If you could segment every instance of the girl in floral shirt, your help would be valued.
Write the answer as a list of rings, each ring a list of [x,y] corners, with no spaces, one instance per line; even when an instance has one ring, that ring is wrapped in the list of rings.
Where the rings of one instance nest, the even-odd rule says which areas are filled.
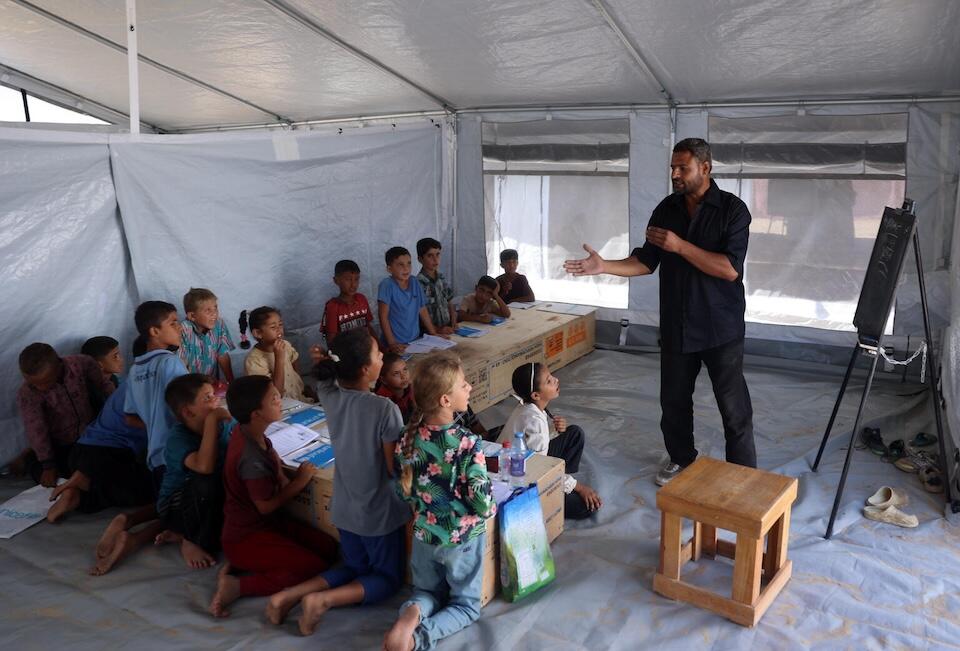
[[[414,594],[401,608],[398,620],[385,637],[384,646],[388,651],[432,649],[439,640],[453,634],[479,618],[480,610],[485,523],[496,511],[479,437],[455,422],[455,412],[465,412],[472,387],[466,381],[458,358],[447,352],[433,354],[418,362],[413,377],[414,399],[418,407],[397,447],[397,456],[402,468],[400,485],[403,496],[414,506],[415,520],[411,566]]]

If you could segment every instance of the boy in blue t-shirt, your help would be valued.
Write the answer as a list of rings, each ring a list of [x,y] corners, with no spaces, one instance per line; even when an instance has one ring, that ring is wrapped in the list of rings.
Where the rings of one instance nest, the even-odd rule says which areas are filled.
[[[214,562],[213,554],[219,551],[222,528],[224,495],[221,474],[226,451],[234,421],[227,410],[218,406],[212,378],[202,374],[187,374],[176,378],[169,383],[165,393],[165,401],[179,421],[171,428],[164,452],[166,470],[157,497],[157,513],[166,530],[157,537],[157,542],[180,542],[181,553],[188,566],[199,569],[211,566]]]
[[[152,477],[144,462],[147,439],[146,430],[127,423],[123,409],[128,383],[122,383],[108,399],[96,420],[87,427],[71,453],[70,464],[74,470],[68,481],[55,488],[49,500],[55,501],[48,512],[47,520],[53,524],[75,509],[85,513],[94,513],[111,506],[132,507],[149,503],[155,498]]]
[[[378,309],[380,325],[383,332],[384,348],[391,352],[404,353],[406,345],[420,336],[420,323],[426,332],[432,335],[439,335],[427,310],[427,299],[419,282],[411,279],[412,265],[410,253],[405,247],[391,247],[386,253],[385,258],[389,277],[382,280],[378,288]]]

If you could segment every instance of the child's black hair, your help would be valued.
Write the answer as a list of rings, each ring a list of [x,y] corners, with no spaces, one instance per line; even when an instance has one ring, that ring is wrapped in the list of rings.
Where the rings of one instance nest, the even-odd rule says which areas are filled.
[[[119,342],[114,338],[107,336],[96,336],[85,341],[80,350],[81,354],[86,355],[98,360],[104,357],[119,346]]]
[[[40,342],[36,342],[29,345],[22,350],[19,356],[19,367],[21,372],[25,375],[32,376],[44,371],[48,368],[57,363],[59,357],[53,347],[48,344]]]
[[[525,404],[533,402],[532,393],[539,391],[540,387],[537,380],[543,365],[543,364],[536,362],[522,364],[514,370],[512,376],[512,385],[514,393]]]
[[[494,291],[496,290],[498,285],[496,280],[490,276],[486,275],[481,276],[477,283],[477,287],[484,287]]]
[[[150,335],[149,330],[153,327],[160,327],[171,312],[176,314],[177,310],[176,307],[168,302],[160,301],[146,301],[138,306],[135,313],[135,323],[138,333],[138,337],[134,344],[134,350],[142,349],[145,353],[148,340]]]
[[[517,250],[513,249],[506,249],[500,252],[500,259],[501,263],[511,260],[518,260],[519,258]]]
[[[442,244],[436,239],[427,237],[419,240],[416,245],[416,250],[419,259],[430,250],[434,248],[442,251]]]
[[[337,262],[334,269],[334,275],[337,276],[343,273],[350,272],[360,273],[360,267],[354,260],[344,259]]]
[[[405,255],[408,256],[410,255],[409,251],[405,248],[401,246],[395,246],[387,250],[385,254],[385,260],[387,265],[391,264],[398,258]]]
[[[281,314],[279,310],[270,306],[261,306],[250,312],[248,318],[248,324],[251,332],[256,329],[261,329],[266,322],[270,317],[270,315],[275,313],[279,315]]]
[[[273,381],[269,376],[259,375],[250,375],[235,379],[229,386],[226,396],[228,411],[241,424],[249,424],[253,413],[261,408],[265,397],[273,385]]]
[[[164,395],[165,401],[177,420],[181,420],[181,410],[186,406],[193,403],[204,385],[213,385],[213,381],[208,375],[197,373],[190,373],[175,378],[168,383]]]
[[[322,382],[335,378],[339,380],[350,382],[356,381],[360,377],[363,367],[369,364],[374,344],[374,340],[366,328],[359,328],[339,334],[332,343],[328,352],[337,357],[338,361],[329,358],[321,360],[316,369],[317,376]]]

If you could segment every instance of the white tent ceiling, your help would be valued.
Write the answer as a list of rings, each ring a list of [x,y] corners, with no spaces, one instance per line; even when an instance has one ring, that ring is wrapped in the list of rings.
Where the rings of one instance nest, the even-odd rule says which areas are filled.
[[[142,120],[165,131],[201,126],[255,124],[451,109],[493,107],[722,102],[761,99],[932,97],[960,93],[960,3],[953,0],[811,0],[803,3],[792,0],[547,0],[197,0],[185,2],[140,1],[137,8]],[[47,84],[48,94],[86,98],[85,111],[115,116],[128,112],[124,0],[4,0],[0,6],[0,82],[19,88],[36,79]]]

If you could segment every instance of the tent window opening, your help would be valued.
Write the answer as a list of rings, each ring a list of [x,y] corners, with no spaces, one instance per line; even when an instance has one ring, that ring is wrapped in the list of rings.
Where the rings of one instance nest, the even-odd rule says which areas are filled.
[[[797,116],[754,118],[710,118],[709,125],[714,162],[713,176],[721,188],[736,194],[747,204],[753,217],[744,277],[747,298],[746,319],[753,322],[853,331],[852,320],[884,206],[900,206],[905,191],[907,114],[844,116]],[[886,335],[893,332],[893,314],[886,325]]]
[[[583,256],[582,243],[590,243],[605,258],[625,258],[629,253],[628,193],[629,125],[627,120],[540,120],[519,123],[483,123],[483,138],[485,226],[488,274],[494,277],[502,273],[499,255],[503,249],[517,249],[519,256],[519,272],[526,275],[538,300],[550,300],[624,309],[628,302],[628,279],[605,276],[574,278],[563,271],[563,260]]]
[[[0,122],[18,122],[76,124],[106,125],[110,123],[80,112],[51,103],[19,90],[0,85]]]

